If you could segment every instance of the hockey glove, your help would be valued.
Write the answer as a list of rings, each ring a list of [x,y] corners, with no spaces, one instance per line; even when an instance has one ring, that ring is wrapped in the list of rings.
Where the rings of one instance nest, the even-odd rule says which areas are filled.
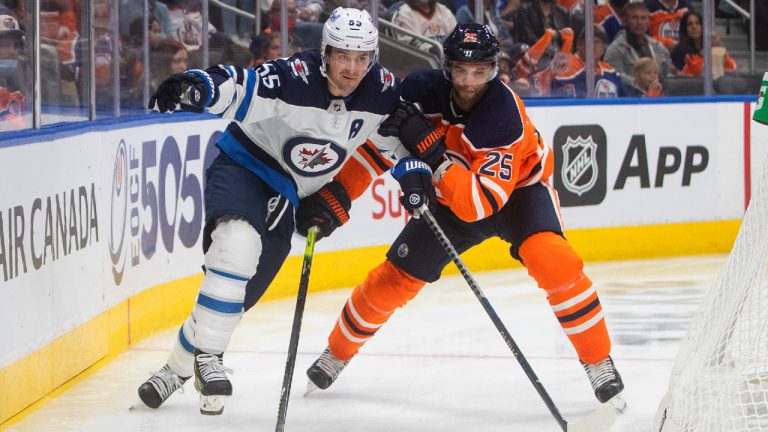
[[[210,89],[213,82],[206,83],[204,73],[186,72],[173,75],[162,82],[156,91],[152,96],[149,103],[149,109],[159,110],[162,113],[174,111],[179,104],[182,110],[198,113],[202,113],[208,105],[212,97]]]
[[[312,226],[316,226],[320,229],[315,239],[319,240],[330,235],[336,229],[348,221],[351,202],[347,192],[339,182],[331,181],[315,193],[304,198],[300,201],[296,216],[296,230],[305,237]]]
[[[395,111],[380,125],[378,133],[383,136],[397,136],[408,151],[413,155],[425,162],[434,170],[442,163],[444,154],[446,150],[445,135],[447,128],[443,126],[437,128],[428,117],[413,103],[401,101]]]
[[[435,189],[432,183],[432,171],[426,163],[413,157],[408,157],[400,160],[390,171],[392,175],[399,183],[403,194],[400,198],[402,204],[412,215],[416,209],[426,204],[429,210],[433,213],[437,202]]]

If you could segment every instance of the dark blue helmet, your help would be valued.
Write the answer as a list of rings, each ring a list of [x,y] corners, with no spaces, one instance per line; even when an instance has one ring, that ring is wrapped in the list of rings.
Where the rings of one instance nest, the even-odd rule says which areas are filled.
[[[443,42],[443,48],[446,64],[451,61],[468,62],[489,62],[496,63],[500,48],[499,43],[489,27],[485,25],[474,23],[469,23],[465,24],[458,24]]]

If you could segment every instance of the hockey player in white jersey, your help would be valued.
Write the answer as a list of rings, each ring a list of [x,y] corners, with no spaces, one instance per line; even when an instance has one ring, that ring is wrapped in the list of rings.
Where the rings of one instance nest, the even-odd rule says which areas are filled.
[[[399,83],[392,74],[376,63],[378,51],[378,32],[367,11],[337,8],[324,25],[321,50],[301,52],[290,57],[267,62],[255,70],[231,66],[217,66],[202,70],[192,70],[166,78],[151,99],[150,107],[165,113],[177,110],[212,113],[232,120],[217,145],[222,152],[207,171],[205,195],[206,218],[203,241],[206,271],[193,312],[182,326],[166,364],[138,388],[139,396],[148,407],[157,408],[194,374],[203,414],[220,414],[223,410],[223,400],[232,394],[232,387],[223,364],[223,354],[243,313],[256,303],[273,279],[287,256],[295,226],[294,215],[306,224],[319,224],[318,239],[327,236],[346,221],[351,204],[350,193],[334,178],[347,160],[358,159],[358,166],[377,166],[376,173],[392,165],[398,142],[395,138],[383,138],[376,133],[382,119],[396,107],[399,97]],[[386,158],[387,148],[394,153]]]

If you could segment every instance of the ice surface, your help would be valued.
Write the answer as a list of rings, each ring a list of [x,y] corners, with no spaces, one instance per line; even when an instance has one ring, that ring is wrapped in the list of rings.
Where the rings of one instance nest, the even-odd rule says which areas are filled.
[[[464,280],[454,275],[426,287],[408,306],[398,311],[350,364],[331,388],[303,397],[306,384],[305,370],[327,344],[326,340],[350,289],[313,293],[310,285],[286,425],[286,431],[502,431],[543,432],[560,430]],[[186,393],[173,395],[160,409],[127,409],[139,400],[135,391],[150,373],[163,365],[177,329],[169,329],[142,342],[13,425],[7,430],[43,432],[92,431],[267,431],[274,430],[295,299],[259,304],[244,317],[225,356],[225,364],[236,371],[232,378],[234,393],[221,416],[207,417],[198,413],[198,397],[191,383],[185,384]],[[585,270],[598,287],[613,342],[612,354],[625,383],[628,406],[611,431],[648,431],[667,383],[676,351],[691,316],[725,262],[724,255],[590,264]],[[598,407],[582,367],[541,292],[523,269],[474,274],[478,282],[566,419],[583,417]],[[315,266],[313,272],[329,271]]]

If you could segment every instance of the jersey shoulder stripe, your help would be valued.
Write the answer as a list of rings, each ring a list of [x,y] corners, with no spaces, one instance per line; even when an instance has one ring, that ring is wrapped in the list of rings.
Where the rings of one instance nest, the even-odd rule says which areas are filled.
[[[254,91],[254,86],[256,78],[256,72],[250,69],[244,71],[245,76],[244,81],[246,83],[245,88],[245,95],[243,100],[236,112],[235,119],[239,121],[243,121],[247,114],[253,99]]]

